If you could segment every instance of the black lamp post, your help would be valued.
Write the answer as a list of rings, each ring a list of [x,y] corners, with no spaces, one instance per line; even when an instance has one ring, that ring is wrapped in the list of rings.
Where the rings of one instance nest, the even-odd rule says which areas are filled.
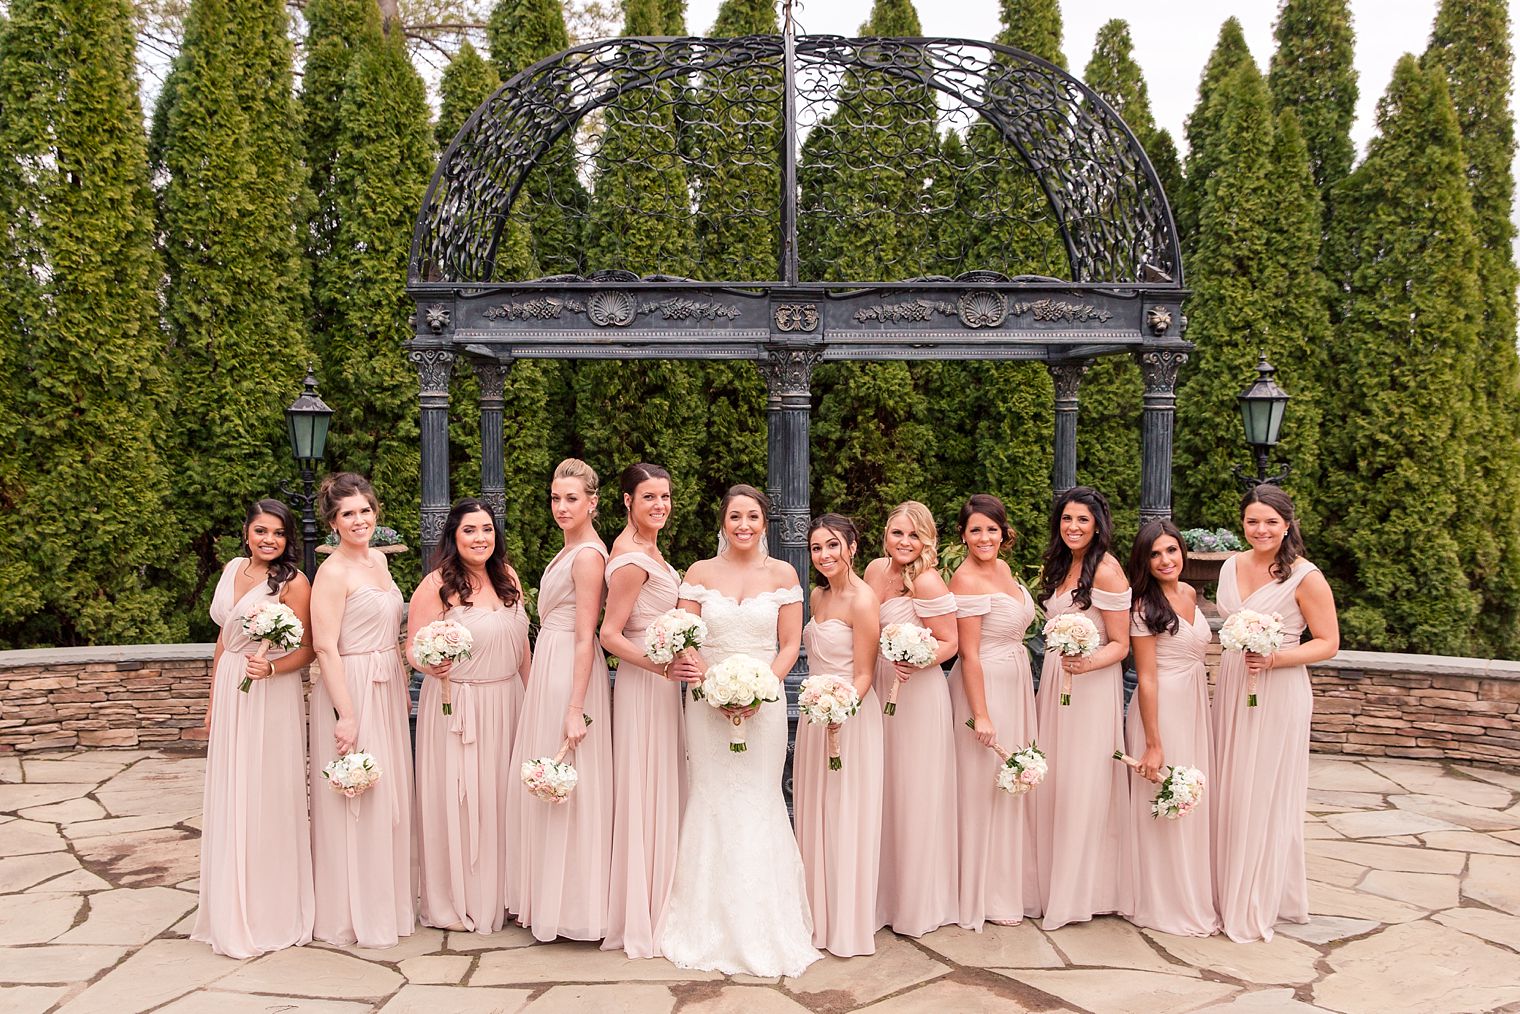
[[[1278,474],[1268,477],[1268,463],[1270,451],[1278,442],[1280,430],[1289,396],[1274,380],[1275,370],[1262,353],[1256,368],[1258,376],[1254,383],[1237,397],[1247,442],[1253,448],[1256,470],[1255,478],[1248,475],[1237,465],[1234,473],[1248,489],[1264,483],[1278,484],[1289,475],[1290,467],[1280,464]]]
[[[333,411],[317,394],[315,375],[309,366],[305,379],[303,391],[285,411],[287,430],[291,451],[301,471],[302,492],[296,492],[287,481],[281,483],[281,491],[299,510],[302,520],[302,536],[304,555],[304,570],[309,580],[314,579],[318,530],[314,511],[315,497],[315,470],[325,453],[325,444]]]

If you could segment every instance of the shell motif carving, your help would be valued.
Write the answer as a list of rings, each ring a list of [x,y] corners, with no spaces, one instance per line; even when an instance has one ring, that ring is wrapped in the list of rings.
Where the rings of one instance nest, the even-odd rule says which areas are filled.
[[[626,327],[634,321],[637,311],[636,299],[624,291],[599,291],[592,294],[586,303],[586,312],[593,323],[602,327],[614,326],[619,327]]]
[[[959,300],[959,318],[967,328],[997,327],[1005,320],[1008,312],[1008,299],[1003,293],[992,291],[976,291],[963,294]]]

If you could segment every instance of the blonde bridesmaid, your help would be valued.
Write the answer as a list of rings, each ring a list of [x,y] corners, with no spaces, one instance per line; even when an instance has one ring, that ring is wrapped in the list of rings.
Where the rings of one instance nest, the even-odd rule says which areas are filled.
[[[959,926],[979,932],[987,921],[1002,925],[1017,925],[1026,916],[1039,916],[1040,906],[1034,846],[1034,804],[1029,795],[1012,796],[999,790],[994,783],[1002,760],[992,747],[1014,752],[1037,741],[1034,691],[1025,635],[1036,613],[1032,596],[1014,577],[1003,556],[1015,540],[1003,501],[989,494],[975,494],[963,505],[958,518],[959,534],[968,554],[949,582],[957,603],[958,659],[950,674],[958,789],[959,895]]]
[[[812,617],[802,633],[811,672],[837,675],[852,682],[861,701],[858,713],[837,728],[841,769],[829,770],[828,727],[802,722],[798,727],[793,772],[796,832],[806,877],[807,898],[813,917],[813,945],[840,957],[874,954],[881,837],[883,760],[881,703],[873,689],[880,629],[878,597],[852,569],[860,538],[853,520],[831,512],[814,519],[808,535],[810,558],[825,583],[812,591]]]
[[[942,663],[957,651],[954,597],[937,571],[937,529],[927,506],[912,500],[896,506],[886,522],[882,556],[867,567],[864,580],[881,601],[881,624],[909,623],[929,628],[938,646],[933,661],[923,669],[877,659],[875,680],[878,697],[886,701],[893,683],[899,683],[895,714],[883,719],[884,741],[883,825],[877,911],[878,923],[891,926],[898,934],[917,937],[958,920],[956,777],[950,695]]]
[[[334,473],[323,480],[318,501],[325,523],[340,536],[337,549],[320,565],[311,596],[314,639],[321,677],[312,692],[310,723],[311,802],[316,905],[314,937],[325,942],[374,948],[390,947],[413,932],[416,920],[412,774],[408,688],[398,644],[404,599],[390,576],[385,556],[368,545],[378,520],[378,505],[369,481],[352,473]],[[373,756],[382,774],[378,782],[357,798],[345,798],[324,781],[320,768],[337,757],[361,748]]]
[[[295,521],[288,508],[277,500],[260,500],[248,509],[243,530],[243,554],[226,564],[210,607],[211,617],[221,628],[214,651],[202,831],[198,913],[191,937],[232,958],[247,958],[284,947],[306,944],[312,939],[314,912],[312,860],[307,805],[302,672],[311,662],[310,584],[296,566]],[[292,651],[270,650],[263,659],[255,658],[257,645],[244,633],[241,620],[253,610],[276,602],[290,607],[307,632],[300,646]],[[252,681],[248,693],[238,691],[245,679]]]
[[[1198,606],[1196,590],[1179,580],[1188,557],[1180,532],[1170,520],[1155,520],[1142,525],[1134,544],[1128,567],[1134,601],[1130,634],[1139,684],[1126,721],[1126,751],[1140,761],[1131,778],[1133,870],[1135,874],[1133,923],[1176,935],[1209,936],[1221,927],[1213,899],[1210,854],[1210,817],[1213,767],[1205,654],[1213,633]],[[1183,820],[1156,819],[1151,812],[1152,799],[1169,763],[1196,768],[1204,773],[1206,789],[1202,802]]]
[[[596,631],[602,608],[607,551],[594,529],[599,481],[595,472],[581,460],[565,459],[554,470],[550,499],[552,514],[564,537],[564,545],[541,577],[538,600],[541,625],[511,763],[514,772],[528,759],[555,755],[568,743],[567,762],[574,764],[580,780],[566,803],[555,805],[531,797],[518,778],[509,779],[507,795],[508,823],[515,837],[509,842],[509,897],[518,921],[542,942],[555,939],[600,940],[606,936],[613,820],[613,782],[609,674]]]
[[[489,934],[503,928],[507,903],[508,837],[505,802],[507,786],[517,775],[510,768],[512,746],[530,664],[528,625],[518,576],[507,562],[504,542],[488,504],[474,498],[455,503],[443,527],[436,566],[414,591],[408,616],[408,660],[426,676],[418,706],[416,764],[421,881],[420,914],[425,926]],[[472,635],[472,651],[467,658],[434,666],[421,665],[412,653],[409,636],[438,619],[462,624]],[[443,713],[447,700],[452,714]]]
[[[1036,846],[1043,928],[1049,930],[1107,913],[1131,914],[1134,873],[1128,869],[1127,826],[1130,819],[1127,769],[1111,757],[1123,740],[1123,690],[1121,664],[1129,649],[1130,590],[1122,568],[1110,554],[1112,519],[1106,498],[1090,487],[1077,486],[1060,495],[1052,510],[1049,542],[1043,557],[1043,590],[1046,614],[1082,613],[1096,626],[1101,644],[1090,657],[1064,658],[1051,649],[1045,652],[1037,698],[1038,729],[1050,769],[1045,782],[1033,792],[1036,810]],[[1060,703],[1064,674],[1073,676],[1069,706]]]
[[[1225,618],[1243,609],[1281,614],[1284,637],[1280,650],[1268,656],[1225,650],[1219,667],[1212,714],[1217,775],[1212,786],[1214,891],[1225,934],[1237,942],[1272,939],[1276,922],[1306,923],[1309,917],[1303,831],[1307,792],[1309,733],[1314,701],[1307,666],[1333,657],[1339,649],[1338,621],[1332,592],[1321,571],[1306,559],[1291,499],[1279,487],[1263,484],[1250,491],[1242,502],[1242,524],[1250,549],[1226,560],[1221,571],[1217,604]],[[1247,687],[1253,671],[1257,679],[1258,707],[1247,708]]]
[[[653,668],[643,652],[647,625],[678,604],[679,577],[660,552],[657,538],[673,512],[669,472],[657,465],[638,463],[625,468],[619,482],[628,523],[615,540],[605,570],[608,598],[600,632],[603,647],[618,659],[612,720],[614,807],[607,934],[601,949],[622,950],[631,958],[658,957],[653,937],[674,877],[683,793],[684,753],[680,682]]]

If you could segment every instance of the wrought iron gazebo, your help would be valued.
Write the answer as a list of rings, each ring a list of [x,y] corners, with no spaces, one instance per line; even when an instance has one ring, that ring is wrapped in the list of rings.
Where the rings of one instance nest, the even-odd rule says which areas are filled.
[[[409,262],[408,292],[418,305],[408,353],[421,387],[423,553],[430,558],[449,509],[447,418],[451,374],[467,362],[479,378],[483,497],[503,512],[503,382],[514,361],[536,358],[750,360],[767,383],[768,491],[775,503],[771,540],[802,575],[807,573],[810,384],[815,367],[831,360],[1003,359],[1045,362],[1054,380],[1054,490],[1075,485],[1078,384],[1095,356],[1132,355],[1143,373],[1141,519],[1170,515],[1174,380],[1187,356],[1180,247],[1168,203],[1151,163],[1120,116],[1085,84],[1046,61],[1001,45],[957,39],[796,36],[739,38],[618,38],[570,48],[515,75],[472,115],[444,154],[418,215]],[[672,241],[634,261],[618,245],[630,222],[690,219],[703,229],[767,236],[777,254],[765,277],[711,277],[727,270]],[[838,249],[880,228],[912,230],[923,256],[877,266],[880,277],[840,278]],[[529,261],[570,267],[569,272],[519,280],[523,237],[542,234],[546,215],[599,229],[596,253],[540,247]],[[845,202],[824,182],[847,176],[868,199]],[[615,193],[629,163],[645,173],[642,186]],[[596,224],[609,206],[623,217]],[[995,270],[1015,263],[1039,270]],[[673,188],[646,184],[682,178]]]

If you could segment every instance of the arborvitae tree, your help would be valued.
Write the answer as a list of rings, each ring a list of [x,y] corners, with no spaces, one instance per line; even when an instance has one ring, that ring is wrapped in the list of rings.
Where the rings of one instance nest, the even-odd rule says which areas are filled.
[[[1044,59],[1064,69],[1068,66],[1062,49],[1063,25],[1059,0],[1000,0],[1000,29],[995,41],[1001,44],[1014,47]]]
[[[1331,262],[1339,267],[1344,295],[1336,329],[1334,385],[1339,424],[1325,435],[1328,464],[1323,495],[1331,519],[1324,543],[1334,564],[1332,579],[1343,598],[1339,624],[1347,647],[1444,654],[1468,654],[1481,601],[1463,569],[1462,543],[1483,520],[1471,496],[1471,444],[1491,436],[1474,430],[1472,383],[1480,373],[1478,245],[1459,128],[1441,70],[1423,71],[1408,54],[1398,64],[1378,110],[1378,131],[1362,164],[1335,191]]]
[[[435,129],[435,138],[440,151],[447,148],[460,128],[477,107],[499,87],[500,81],[496,69],[483,58],[469,41],[465,40],[444,69],[440,82],[440,107]]]
[[[172,384],[179,399],[172,420],[177,502],[185,517],[184,533],[199,564],[201,593],[235,548],[245,506],[252,499],[270,494],[291,471],[283,415],[312,356],[307,334],[308,288],[301,254],[309,204],[305,173],[300,164],[300,116],[293,94],[291,46],[285,5],[277,0],[191,0],[181,50],[161,97],[154,168],[164,177],[159,228],[169,278],[164,309],[171,345]],[[351,406],[338,403],[338,428]]]
[[[1355,157],[1350,133],[1358,94],[1357,75],[1354,66],[1354,34],[1347,0],[1284,0],[1273,32],[1278,46],[1270,62],[1269,84],[1276,112],[1290,107],[1296,112],[1309,154],[1315,185],[1324,193],[1349,174]]]
[[[1186,261],[1191,268],[1192,256],[1199,244],[1201,210],[1208,193],[1208,188],[1222,157],[1219,147],[1219,124],[1220,108],[1212,102],[1215,93],[1232,73],[1245,63],[1253,63],[1240,22],[1231,16],[1221,27],[1217,43],[1206,64],[1200,82],[1198,99],[1191,114],[1186,119],[1184,131],[1187,144],[1185,183],[1173,196],[1173,208]]]
[[[1478,432],[1486,435],[1475,444],[1478,472],[1474,487],[1483,524],[1480,536],[1463,547],[1473,586],[1483,597],[1474,650],[1513,659],[1520,650],[1520,367],[1515,350],[1517,273],[1513,249],[1515,127],[1509,100],[1513,90],[1513,64],[1507,5],[1491,0],[1447,0],[1439,7],[1430,46],[1422,59],[1423,66],[1438,68],[1446,75],[1460,130],[1479,242],[1478,269],[1482,309],[1479,349],[1481,368],[1475,376],[1479,405]]]
[[[1269,95],[1257,67],[1250,59],[1214,86],[1209,113],[1217,132],[1212,141],[1218,156],[1202,209],[1196,250],[1190,262],[1189,339],[1197,343],[1179,387],[1175,458],[1175,513],[1184,526],[1238,526],[1238,492],[1231,470],[1243,457],[1235,397],[1250,381],[1259,349],[1282,368],[1285,364],[1275,353],[1279,317],[1271,226],[1276,196],[1272,187],[1274,142]]]
[[[369,476],[386,507],[393,526],[415,546],[420,501],[417,379],[403,353],[403,343],[411,338],[413,305],[405,293],[406,266],[413,224],[433,166],[434,150],[424,83],[411,64],[397,23],[356,51],[343,92],[335,186],[338,221],[335,248],[323,273],[323,299],[333,308],[334,330],[322,337],[324,390],[344,415],[335,418],[330,441],[334,465]]]
[[[610,482],[627,464],[641,460],[659,463],[670,470],[677,507],[669,526],[669,553],[682,562],[713,553],[713,518],[703,510],[701,493],[707,471],[706,406],[700,365],[669,361],[612,362],[585,361],[574,370],[575,412],[573,429],[581,455],[609,477],[609,492],[603,527],[610,534],[621,521],[620,501]],[[657,273],[691,276],[696,274],[695,242],[685,167],[670,142],[676,133],[675,94],[670,86],[659,86],[623,96],[607,113],[605,130],[597,157],[590,218],[586,227],[588,268],[622,268],[643,275]],[[624,36],[658,36],[666,33],[662,0],[630,0],[625,6]],[[728,481],[764,481],[760,475],[723,477]]]
[[[19,270],[9,278],[4,326],[7,374],[26,378],[5,408],[26,422],[6,427],[26,468],[22,481],[2,492],[10,522],[0,535],[0,644],[13,645],[175,641],[189,633],[177,599],[185,585],[182,531],[172,513],[168,470],[158,447],[168,389],[163,336],[157,326],[158,259],[155,252],[143,122],[134,69],[135,36],[131,6],[122,0],[18,0],[10,5],[0,62],[0,148],[0,188],[6,191],[5,261]]]

